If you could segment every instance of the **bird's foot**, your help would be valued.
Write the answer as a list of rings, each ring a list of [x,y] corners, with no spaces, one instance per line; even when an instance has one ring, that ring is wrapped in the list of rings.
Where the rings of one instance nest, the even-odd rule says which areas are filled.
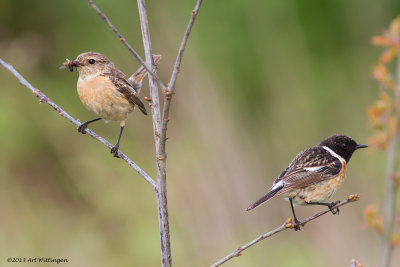
[[[293,227],[295,231],[300,231],[302,226],[303,228],[304,226],[304,224],[300,224],[302,223],[296,218],[294,220],[295,223]]]
[[[339,208],[334,209],[331,207],[333,207],[341,202],[339,201],[335,201],[337,202],[331,202],[328,206],[333,215],[338,214],[339,216]]]
[[[120,158],[118,154],[119,154],[119,144],[116,144],[113,148],[112,146],[110,153],[112,153],[114,157],[119,158]]]
[[[79,126],[77,130],[79,130],[77,131],[83,134],[86,134],[86,129],[88,125],[88,123],[84,122],[86,123],[83,123]]]

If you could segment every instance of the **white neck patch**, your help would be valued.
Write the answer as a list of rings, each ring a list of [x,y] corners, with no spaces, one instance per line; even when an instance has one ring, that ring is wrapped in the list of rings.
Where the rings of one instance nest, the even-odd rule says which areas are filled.
[[[331,155],[339,159],[340,161],[345,162],[346,162],[346,160],[332,150],[326,146],[323,146],[324,149],[328,151]]]

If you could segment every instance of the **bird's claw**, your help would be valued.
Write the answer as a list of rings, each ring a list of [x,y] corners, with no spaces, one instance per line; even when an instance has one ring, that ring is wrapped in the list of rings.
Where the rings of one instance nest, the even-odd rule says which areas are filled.
[[[111,149],[110,153],[113,153],[113,156],[117,158],[120,158],[118,154],[119,154],[119,146],[118,144],[113,147]]]
[[[83,134],[86,134],[87,123],[82,123],[78,128],[77,130],[79,130],[77,131]]]
[[[336,209],[331,208],[340,203],[340,201],[339,201],[335,201],[337,202],[331,202],[329,206],[328,206],[333,215],[338,214],[339,216],[339,210],[338,206]]]
[[[303,228],[304,226],[304,224],[300,224],[302,223],[296,218],[294,219],[294,223],[295,223],[293,227],[295,231],[300,231],[302,226]]]

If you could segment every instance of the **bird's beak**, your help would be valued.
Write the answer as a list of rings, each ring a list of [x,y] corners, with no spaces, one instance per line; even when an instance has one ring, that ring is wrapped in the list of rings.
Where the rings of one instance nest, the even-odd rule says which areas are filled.
[[[79,62],[75,60],[68,62],[68,67],[71,72],[73,72],[73,67],[79,67]]]
[[[73,67],[78,67],[79,66],[79,62],[76,60],[74,60],[70,62],[70,66]]]
[[[60,65],[60,69],[64,69],[68,68],[71,72],[73,71],[73,67],[76,67],[80,66],[78,61],[75,60],[71,61],[68,59],[65,60],[67,61],[63,63],[61,67]]]
[[[356,146],[356,149],[364,148],[369,147],[367,145],[359,144]]]

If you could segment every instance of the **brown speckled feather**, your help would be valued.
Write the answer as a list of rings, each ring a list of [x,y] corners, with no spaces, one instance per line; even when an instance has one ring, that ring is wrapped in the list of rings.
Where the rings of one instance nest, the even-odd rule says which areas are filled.
[[[334,135],[327,138],[317,145],[303,151],[296,156],[290,164],[275,180],[272,186],[265,195],[249,206],[246,210],[251,210],[275,196],[281,196],[289,199],[296,224],[300,225],[294,212],[293,204],[298,205],[306,205],[310,204],[325,205],[331,207],[332,203],[323,203],[334,194],[343,181],[345,177],[347,165],[353,153],[358,149],[368,147],[365,145],[357,144],[354,140],[349,137],[342,135]],[[333,214],[338,213],[338,210],[331,210]],[[294,229],[299,231],[300,227]]]
[[[110,79],[115,85],[119,92],[123,94],[129,102],[133,105],[137,105],[143,114],[147,115],[147,112],[143,103],[135,94],[136,92],[131,85],[126,79],[126,77],[123,73],[116,69],[113,69],[112,72],[109,72],[101,74],[101,76],[109,77]]]
[[[342,165],[339,159],[333,156],[322,147],[313,147],[302,152],[297,155],[286,170],[273,182],[275,184],[282,180],[285,182],[285,186],[275,195],[279,195],[296,188],[302,188],[315,183],[332,178],[339,174],[342,168]],[[315,170],[311,170],[311,168],[316,168]]]

